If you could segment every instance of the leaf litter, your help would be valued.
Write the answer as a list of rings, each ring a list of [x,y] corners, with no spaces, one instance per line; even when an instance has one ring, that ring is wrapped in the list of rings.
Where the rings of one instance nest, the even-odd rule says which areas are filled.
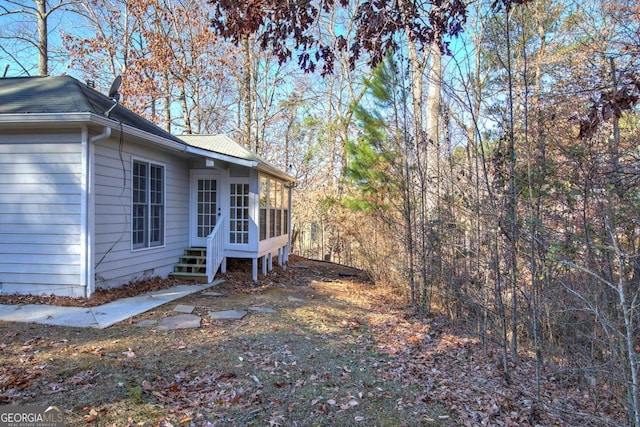
[[[251,306],[273,306],[274,313],[253,313],[238,321],[204,321],[198,330],[158,331],[124,322],[104,330],[98,330],[0,322],[0,404],[55,404],[65,408],[67,425],[144,426],[185,426],[254,425],[285,426],[327,425],[338,426],[363,425],[397,426],[446,425],[482,426],[617,425],[624,419],[623,409],[608,397],[607,390],[588,390],[577,382],[561,381],[548,370],[541,383],[541,401],[534,400],[534,360],[523,354],[511,368],[513,380],[508,384],[500,374],[497,349],[461,331],[447,318],[436,315],[425,319],[415,316],[390,290],[371,284],[364,273],[344,266],[292,257],[292,267],[286,270],[277,267],[257,284],[248,280],[247,266],[232,266],[218,290],[224,298],[210,298],[196,293],[182,300],[202,316],[214,309],[245,309]],[[170,307],[163,306],[131,320],[159,319],[170,315]]]

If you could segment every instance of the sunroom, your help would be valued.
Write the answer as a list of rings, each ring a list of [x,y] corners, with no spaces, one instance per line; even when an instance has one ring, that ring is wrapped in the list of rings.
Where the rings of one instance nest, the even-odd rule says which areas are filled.
[[[223,135],[184,135],[179,137],[195,149],[202,149],[207,158],[193,163],[191,171],[190,248],[171,276],[186,276],[199,272],[206,272],[207,280],[211,281],[217,271],[225,272],[227,258],[252,259],[252,280],[258,280],[259,266],[263,275],[272,270],[274,259],[283,266],[288,260],[290,243],[291,193],[295,180],[250,151]],[[206,268],[194,266],[199,260],[206,261]]]

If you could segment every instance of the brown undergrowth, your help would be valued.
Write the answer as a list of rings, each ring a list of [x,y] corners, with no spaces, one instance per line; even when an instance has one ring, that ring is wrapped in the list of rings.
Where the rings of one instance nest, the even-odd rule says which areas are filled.
[[[287,270],[278,267],[255,283],[250,280],[246,263],[230,264],[224,283],[213,289],[223,296],[219,297],[197,293],[102,330],[0,322],[0,404],[28,404],[57,405],[64,408],[68,425],[139,426],[280,426],[341,426],[504,425],[508,426],[549,425],[612,425],[621,419],[620,408],[602,396],[590,396],[580,384],[563,383],[546,371],[540,401],[533,399],[533,362],[524,354],[512,368],[512,382],[502,379],[495,349],[460,331],[444,316],[417,317],[396,294],[383,287],[372,284],[364,273],[344,266],[293,257]],[[201,328],[171,331],[138,326],[139,321],[157,321],[177,314],[171,310],[176,304],[191,305],[202,319]],[[213,321],[207,313],[226,309],[247,310],[249,314],[240,321]],[[251,312],[250,307],[272,308],[273,312]]]
[[[144,293],[164,289],[184,283],[184,281],[168,278],[151,277],[135,281],[119,287],[106,289],[100,287],[94,292],[90,298],[77,298],[43,294],[41,295],[0,294],[0,304],[39,304],[65,306],[88,307],[95,307],[112,301],[118,299],[135,296]]]

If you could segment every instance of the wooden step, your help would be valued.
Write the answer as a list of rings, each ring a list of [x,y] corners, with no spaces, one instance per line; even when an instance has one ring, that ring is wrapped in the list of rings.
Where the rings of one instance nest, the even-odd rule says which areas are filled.
[[[190,248],[186,248],[184,252],[186,256],[206,256],[206,248],[192,247]]]
[[[206,256],[193,256],[185,255],[180,257],[180,263],[187,264],[205,264],[206,262]]]
[[[180,256],[179,261],[174,267],[174,272],[169,274],[170,277],[183,280],[195,281],[201,283],[208,283],[208,277],[206,273],[206,248],[196,247],[192,247],[184,249],[184,255]]]
[[[195,273],[206,273],[206,265],[204,264],[181,263],[180,263],[174,266],[174,272],[180,273],[184,272]]]
[[[200,283],[208,283],[208,279],[207,274],[201,273],[178,272],[169,272],[169,277],[177,279],[186,280],[192,281]]]

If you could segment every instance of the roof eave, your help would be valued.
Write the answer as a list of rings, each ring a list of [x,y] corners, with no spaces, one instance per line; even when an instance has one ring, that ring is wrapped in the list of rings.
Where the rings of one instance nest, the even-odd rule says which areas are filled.
[[[111,127],[114,130],[120,131],[120,129],[127,134],[136,137],[148,140],[170,149],[181,152],[186,152],[188,147],[186,143],[171,140],[167,138],[144,131],[130,125],[124,124],[119,121],[93,114],[92,113],[91,122],[98,125]]]
[[[252,160],[247,160],[207,150],[194,147],[185,142],[179,142],[155,135],[118,121],[89,112],[79,112],[77,113],[18,113],[0,114],[0,125],[18,125],[27,124],[32,127],[49,126],[53,124],[78,125],[94,124],[98,126],[109,127],[117,131],[121,130],[127,134],[150,141],[173,150],[238,165],[257,169],[257,170],[274,176],[289,182],[296,182],[295,178],[264,162]]]
[[[258,161],[253,161],[241,159],[231,156],[195,147],[187,144],[186,147],[186,152],[194,154],[200,156],[213,159],[215,160],[219,160],[238,165],[247,167],[254,168],[258,166]]]
[[[109,127],[117,131],[121,130],[126,134],[153,142],[165,147],[182,152],[186,151],[186,143],[174,141],[139,129],[129,125],[118,122],[118,121],[89,112],[81,112],[79,113],[20,113],[0,114],[0,125],[28,125],[31,127],[49,127],[53,124],[64,125],[87,125],[91,124],[104,127]]]
[[[91,120],[93,113],[85,112],[80,113],[4,113],[0,114],[0,124],[7,125],[11,124],[16,125],[23,124],[36,125],[40,124],[49,126],[53,123],[66,123],[64,124],[86,123]]]
[[[274,167],[271,166],[265,163],[259,163],[256,168],[258,171],[262,172],[267,173],[281,179],[290,183],[295,183],[296,179]]]

